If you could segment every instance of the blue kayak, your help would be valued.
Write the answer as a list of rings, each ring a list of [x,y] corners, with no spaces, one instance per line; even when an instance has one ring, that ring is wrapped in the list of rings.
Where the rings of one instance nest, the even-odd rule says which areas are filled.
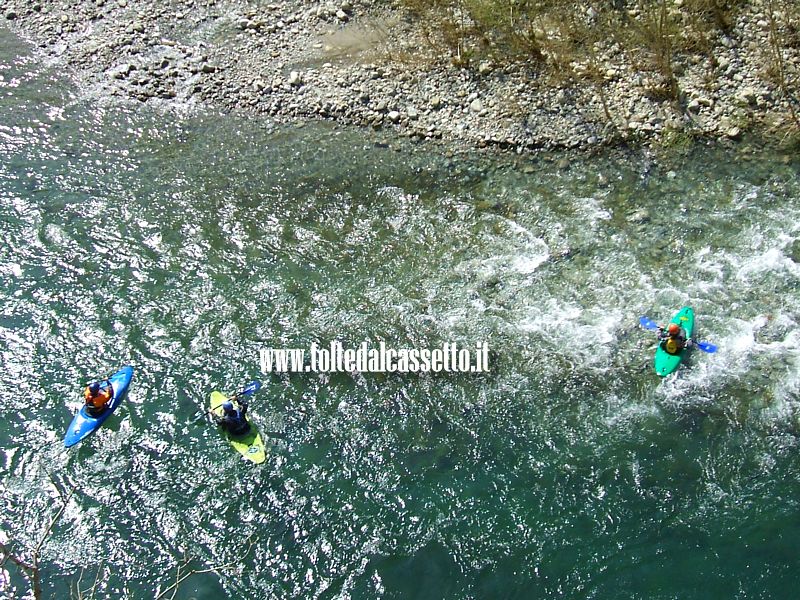
[[[102,413],[96,416],[88,414],[85,405],[81,408],[72,421],[66,433],[64,440],[65,447],[70,448],[98,429],[102,424],[120,404],[126,395],[133,375],[133,367],[129,365],[122,368],[109,378],[113,392],[112,398]]]

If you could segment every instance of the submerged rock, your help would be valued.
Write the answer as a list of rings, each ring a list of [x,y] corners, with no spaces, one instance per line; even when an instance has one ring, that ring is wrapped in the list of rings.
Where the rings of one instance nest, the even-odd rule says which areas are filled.
[[[800,263],[800,240],[795,240],[790,247],[788,255],[791,260],[796,263]]]

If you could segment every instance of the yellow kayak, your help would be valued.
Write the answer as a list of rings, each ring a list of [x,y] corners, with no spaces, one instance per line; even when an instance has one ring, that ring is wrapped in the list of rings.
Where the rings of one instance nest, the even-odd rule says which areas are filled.
[[[244,417],[250,425],[248,432],[240,436],[231,435],[227,430],[223,430],[224,434],[232,446],[247,459],[257,464],[263,463],[266,459],[267,451],[256,425],[246,416]],[[221,418],[224,413],[221,405],[229,398],[221,392],[215,391],[210,394],[210,411],[214,417]],[[235,398],[231,401],[236,402]]]

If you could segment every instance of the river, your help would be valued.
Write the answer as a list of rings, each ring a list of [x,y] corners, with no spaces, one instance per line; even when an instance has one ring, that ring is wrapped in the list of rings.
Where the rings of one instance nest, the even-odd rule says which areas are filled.
[[[0,541],[27,558],[69,493],[65,510],[40,548],[44,598],[67,598],[94,585],[94,598],[154,598],[183,574],[176,598],[787,598],[795,593],[800,531],[800,292],[800,165],[796,156],[745,142],[731,147],[688,146],[654,154],[630,149],[571,158],[457,155],[372,132],[312,122],[293,126],[197,109],[121,103],[79,89],[8,32],[0,29],[0,353],[0,494]],[[337,341],[354,348],[364,340],[405,349],[488,342],[490,373],[260,373],[261,348],[300,348]],[[200,414],[214,389],[233,392],[255,378],[265,385],[251,400],[250,413],[271,447],[266,464],[244,462]],[[96,434],[68,451],[61,441],[88,381],[108,375],[126,363],[136,371],[128,398]],[[695,307],[698,338],[719,346],[713,355],[695,350],[677,373],[661,380],[653,371],[654,335],[638,326],[640,315],[665,323],[683,304]],[[23,595],[29,583],[12,562],[0,566],[0,596]]]

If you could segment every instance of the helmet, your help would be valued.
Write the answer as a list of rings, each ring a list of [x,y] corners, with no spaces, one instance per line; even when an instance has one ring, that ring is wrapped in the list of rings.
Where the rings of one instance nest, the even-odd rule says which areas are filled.
[[[669,334],[674,335],[678,334],[680,330],[680,327],[675,323],[670,323],[668,327],[668,330]]]
[[[233,411],[233,405],[231,401],[230,400],[226,400],[226,401],[222,403],[222,407],[226,412],[229,411]]]
[[[100,390],[100,384],[97,382],[93,382],[88,386],[90,392],[93,396],[98,394]]]

